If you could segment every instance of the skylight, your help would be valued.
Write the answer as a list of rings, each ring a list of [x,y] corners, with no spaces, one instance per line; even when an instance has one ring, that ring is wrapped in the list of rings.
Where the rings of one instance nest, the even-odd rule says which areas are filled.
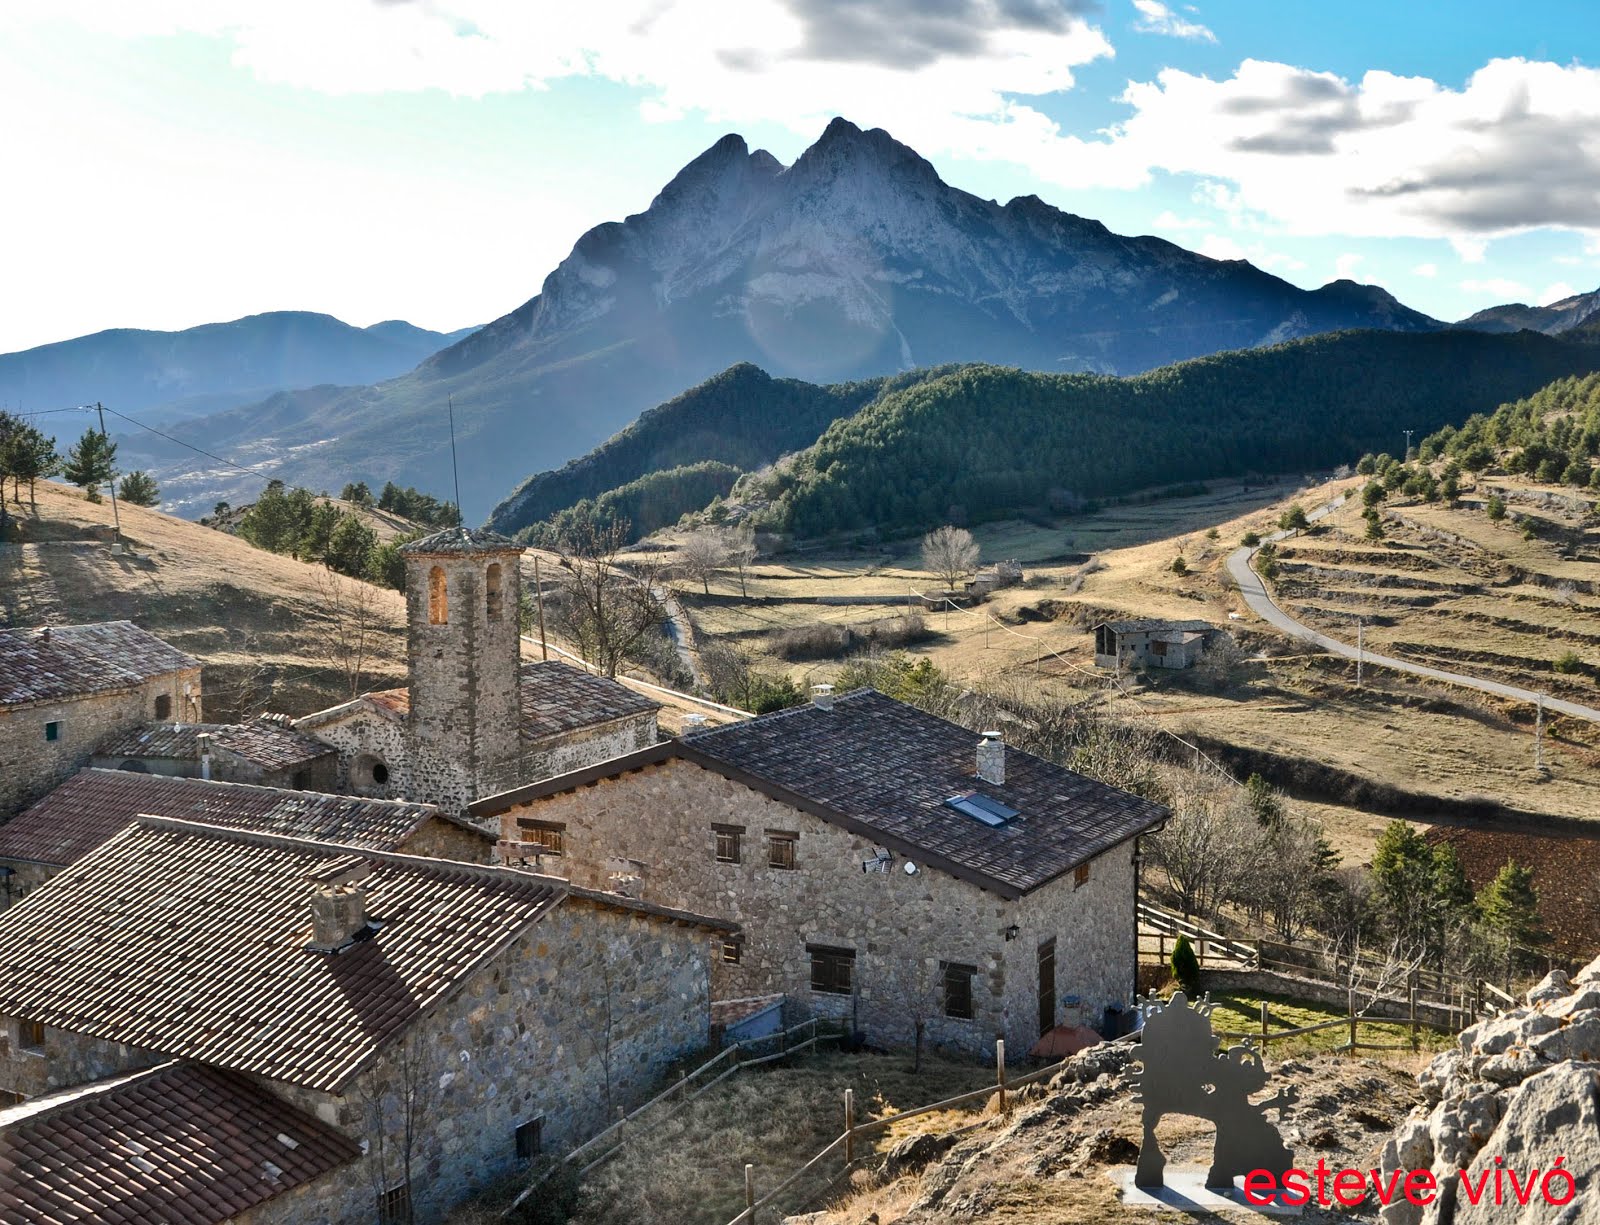
[[[1000,827],[1018,815],[1019,811],[977,792],[970,792],[946,798],[945,804],[991,827]]]

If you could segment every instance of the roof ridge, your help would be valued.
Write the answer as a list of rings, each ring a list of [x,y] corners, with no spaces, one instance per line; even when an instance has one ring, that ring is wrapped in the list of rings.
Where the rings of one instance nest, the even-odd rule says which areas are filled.
[[[803,703],[758,715],[752,719],[740,720],[682,735],[676,738],[685,743],[759,723],[771,724],[785,718],[823,709],[813,701]],[[833,696],[834,703],[849,702],[870,695],[885,696],[871,686],[863,686]]]
[[[555,886],[564,894],[570,891],[570,882],[565,878],[517,869],[380,850],[371,850],[351,845],[224,826],[216,826],[200,821],[141,813],[116,837],[120,838],[130,830],[141,827],[179,833],[188,833],[223,841],[276,848],[283,850],[356,857],[386,862],[403,869],[420,869],[429,875],[464,873],[489,882],[535,883],[541,887]]]
[[[41,1097],[30,1099],[0,1110],[0,1130],[9,1127],[33,1123],[50,1117],[59,1112],[76,1106],[86,1100],[171,1070],[183,1062],[178,1056],[163,1062],[128,1073],[118,1074],[85,1083],[58,1089]]]
[[[139,779],[158,780],[156,786],[190,787],[196,790],[211,788],[225,788],[256,793],[313,797],[347,803],[382,806],[393,810],[410,809],[430,813],[438,811],[437,806],[429,803],[378,797],[370,797],[301,789],[276,787],[266,784],[237,782],[229,780],[193,778],[177,775],[141,774],[107,767],[89,766],[81,769],[73,778],[91,775],[124,779],[130,775]],[[71,780],[61,786],[70,784]]]

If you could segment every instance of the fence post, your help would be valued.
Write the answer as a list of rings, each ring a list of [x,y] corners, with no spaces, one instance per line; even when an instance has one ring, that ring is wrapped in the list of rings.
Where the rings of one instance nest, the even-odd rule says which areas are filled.
[[[853,1089],[847,1088],[844,1093],[845,1131],[844,1142],[844,1155],[846,1170],[852,1165],[854,1160],[854,1110]]]
[[[1262,1000],[1260,1006],[1260,1021],[1263,1052],[1268,1044],[1269,1019],[1267,1002]]]
[[[755,1203],[753,1168],[753,1163],[746,1163],[744,1167],[746,1208],[744,1218],[746,1225],[754,1225],[755,1217],[754,1207]]]
[[[1003,1039],[996,1039],[997,1083],[1000,1110],[1002,1114],[1008,1113],[1006,1066],[1005,1059],[1005,1043]]]
[[[1414,982],[1409,986],[1409,1013],[1410,1035],[1413,1052],[1419,1050],[1419,1036],[1417,1016],[1417,988]]]
[[[687,1099],[687,1074],[685,1070],[680,1069],[679,1076],[679,1099],[681,1103]]]
[[[1349,1031],[1349,1046],[1353,1055],[1356,1051],[1357,1035],[1357,1022],[1354,1004],[1354,990],[1350,989],[1348,993]]]

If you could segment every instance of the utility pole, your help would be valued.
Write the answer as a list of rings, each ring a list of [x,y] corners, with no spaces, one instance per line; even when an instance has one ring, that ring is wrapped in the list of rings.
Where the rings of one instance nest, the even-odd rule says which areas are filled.
[[[120,529],[120,517],[117,503],[115,474],[113,470],[109,482],[114,518],[114,541],[116,549],[120,551],[121,544]],[[110,444],[104,423],[103,408],[98,401],[95,406],[97,413],[103,441]]]
[[[1364,619],[1358,619],[1358,637],[1357,676],[1356,683],[1358,688],[1362,687],[1363,683],[1364,645]]]
[[[1412,428],[1403,430],[1406,440],[1404,455],[1404,462],[1410,462],[1411,440],[1414,431]]]
[[[549,657],[546,635],[545,624],[544,604],[540,574],[539,555],[535,551],[534,556],[534,573],[539,626],[539,632],[542,658],[547,661]]]

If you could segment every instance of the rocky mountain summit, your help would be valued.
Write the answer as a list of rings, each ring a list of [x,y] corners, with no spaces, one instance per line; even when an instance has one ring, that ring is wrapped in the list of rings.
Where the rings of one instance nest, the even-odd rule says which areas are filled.
[[[1383,1171],[1432,1169],[1442,1191],[1436,1203],[1424,1207],[1401,1201],[1382,1210],[1386,1225],[1575,1225],[1600,1219],[1600,964],[1600,957],[1572,978],[1556,970],[1527,994],[1527,1006],[1471,1027],[1460,1035],[1458,1048],[1437,1057],[1419,1079],[1426,1099],[1384,1148]],[[1545,1175],[1558,1167],[1570,1174],[1577,1193],[1563,1206],[1545,1198]],[[1558,1177],[1549,1188],[1556,1197],[1566,1194],[1567,1185]]]
[[[981,361],[1053,372],[1133,373],[1194,356],[1347,328],[1425,331],[1443,326],[1373,287],[1339,281],[1308,292],[1240,260],[1216,261],[1155,237],[1126,237],[1027,195],[1000,205],[948,185],[926,159],[888,134],[838,119],[790,166],[728,134],[682,169],[641,213],[588,230],[532,299],[403,376],[369,387],[293,394],[214,416],[195,426],[194,442],[230,454],[285,456],[277,475],[315,488],[355,477],[437,487],[444,406],[453,396],[463,475],[470,474],[467,516],[476,519],[521,478],[582,454],[652,406],[740,361],[752,361],[775,376],[837,382],[952,362]],[[193,475],[154,454],[141,457],[174,493]],[[207,497],[225,496],[225,473],[203,473]]]

